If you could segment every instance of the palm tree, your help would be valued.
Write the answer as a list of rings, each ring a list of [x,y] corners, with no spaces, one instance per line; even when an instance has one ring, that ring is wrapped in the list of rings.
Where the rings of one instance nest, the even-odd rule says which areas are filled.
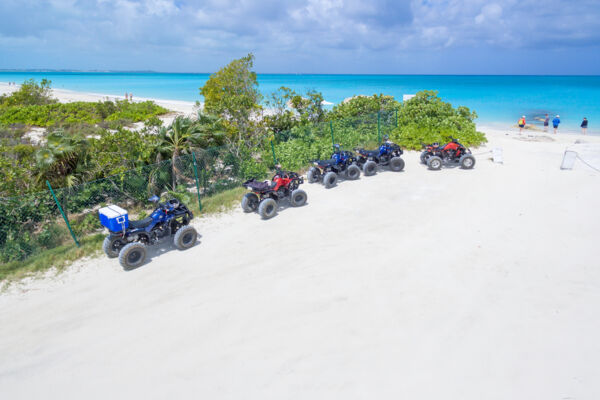
[[[69,136],[62,130],[56,130],[48,135],[46,145],[35,153],[35,158],[38,170],[37,177],[39,182],[46,180],[58,180],[65,183],[68,187],[78,183],[81,173],[86,169],[80,164],[87,164],[87,154],[88,142],[86,138],[80,135]]]
[[[204,148],[212,146],[219,146],[223,144],[226,133],[223,124],[223,118],[220,117],[213,114],[204,113],[200,110],[198,110],[196,124],[201,136],[201,140],[200,147]]]
[[[173,175],[173,188],[176,187],[178,178],[182,175],[177,167],[176,162],[177,158],[182,154],[189,154],[194,146],[201,141],[202,137],[201,133],[194,121],[187,117],[177,116],[169,127],[160,129],[158,136],[159,141],[158,146],[158,158],[161,159],[163,155],[170,156],[172,165]]]

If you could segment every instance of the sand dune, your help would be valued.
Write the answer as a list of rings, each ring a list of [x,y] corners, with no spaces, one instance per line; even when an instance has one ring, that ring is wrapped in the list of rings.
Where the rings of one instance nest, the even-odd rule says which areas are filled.
[[[579,162],[571,172],[559,169],[564,150],[580,137],[559,135],[543,141],[516,140],[516,133],[486,130],[491,143],[475,153],[502,147],[505,164],[493,164],[487,154],[479,156],[474,170],[447,169],[435,173],[418,164],[418,153],[406,153],[407,169],[400,173],[383,172],[327,190],[319,185],[305,185],[310,204],[298,209],[288,208],[269,221],[237,211],[195,222],[202,236],[197,246],[185,252],[168,249],[137,270],[125,273],[116,261],[102,257],[84,262],[57,277],[31,281],[11,288],[0,297],[0,385],[4,397],[12,399],[59,397],[67,399],[115,397],[237,399],[399,399],[591,399],[600,397],[599,365],[600,353],[600,270],[594,245],[599,242],[600,174]],[[582,139],[597,144],[600,138]]]

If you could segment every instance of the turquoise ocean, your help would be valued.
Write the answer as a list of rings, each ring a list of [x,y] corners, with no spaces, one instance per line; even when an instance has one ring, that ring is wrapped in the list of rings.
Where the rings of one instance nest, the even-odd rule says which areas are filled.
[[[563,130],[577,131],[583,117],[588,117],[590,133],[600,133],[600,76],[498,76],[486,75],[480,76],[458,75],[342,75],[308,74],[258,74],[259,89],[265,96],[283,85],[300,92],[311,90],[321,91],[326,101],[335,104],[355,95],[389,94],[401,101],[404,94],[413,94],[421,90],[437,90],[442,98],[456,106],[463,105],[475,110],[479,117],[477,123],[505,125],[514,124],[521,115],[527,115],[528,122],[547,113],[551,115],[560,114]],[[53,88],[122,96],[125,92],[133,93],[134,97],[143,97],[190,101],[202,100],[198,89],[208,80],[209,74],[196,73],[112,72],[0,72],[0,82],[12,81],[20,83],[29,78],[40,80],[44,78],[51,79]]]

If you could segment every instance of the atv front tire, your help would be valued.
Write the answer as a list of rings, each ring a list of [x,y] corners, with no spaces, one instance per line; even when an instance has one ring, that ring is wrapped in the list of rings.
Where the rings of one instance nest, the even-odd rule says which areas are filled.
[[[403,170],[405,165],[405,163],[403,159],[399,157],[393,157],[389,162],[389,168],[391,171],[398,172]]]
[[[258,210],[259,215],[264,219],[269,219],[273,217],[277,212],[277,203],[274,199],[270,198],[265,198],[267,199],[262,200],[259,205]]]
[[[120,238],[112,237],[108,236],[104,239],[103,246],[103,250],[107,257],[111,258],[115,258],[119,256],[120,249],[124,246]]]
[[[182,227],[175,233],[174,238],[174,243],[176,247],[180,250],[184,250],[194,246],[197,240],[197,231],[193,226],[187,225]]]
[[[314,167],[313,167],[311,168],[310,168],[307,174],[307,179],[308,183],[316,183],[319,179],[321,175],[321,174],[320,170]]]
[[[335,186],[338,178],[336,173],[334,172],[328,172],[324,177],[323,182],[326,188],[331,188]]]
[[[291,193],[290,202],[294,207],[299,207],[305,204],[307,200],[307,193],[300,189],[296,189],[298,190],[295,190]]]
[[[431,156],[433,157],[428,158],[427,163],[428,168],[432,170],[440,170],[442,166],[442,160],[440,157],[436,156]]]
[[[241,203],[242,208],[244,212],[248,213],[253,212],[257,210],[259,204],[259,200],[258,196],[254,193],[246,193],[243,197]]]
[[[374,161],[368,160],[363,166],[363,172],[365,175],[366,176],[370,176],[375,174],[377,170],[377,165]]]
[[[354,164],[349,166],[346,172],[346,176],[348,180],[355,180],[359,178],[360,176],[360,168],[356,165]]]
[[[119,254],[119,261],[122,267],[126,270],[136,268],[143,264],[146,258],[146,246],[143,244],[138,242],[134,242],[126,245],[122,248]]]
[[[460,164],[461,168],[466,169],[471,169],[474,167],[475,163],[475,159],[472,155],[468,154],[464,155],[460,158]]]

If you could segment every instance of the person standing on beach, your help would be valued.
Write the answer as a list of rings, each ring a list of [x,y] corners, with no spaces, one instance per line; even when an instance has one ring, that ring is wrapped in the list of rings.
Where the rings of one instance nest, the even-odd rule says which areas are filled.
[[[544,125],[544,132],[547,132],[548,131],[549,121],[549,115],[547,114],[545,114],[545,117],[543,125]]]
[[[128,94],[129,93],[125,92],[125,98],[126,102],[128,99]]]
[[[587,133],[588,121],[586,117],[584,117],[582,122],[580,126],[581,126],[582,130],[582,133],[585,135]]]
[[[519,134],[523,133],[522,132],[522,131],[526,124],[526,120],[524,114],[518,121],[519,129],[520,127]]]
[[[129,95],[130,102],[131,101],[133,100],[133,96],[131,92]]]
[[[554,134],[557,134],[557,130],[559,125],[561,121],[560,120],[560,116],[558,115],[556,115],[552,122],[553,122]]]

